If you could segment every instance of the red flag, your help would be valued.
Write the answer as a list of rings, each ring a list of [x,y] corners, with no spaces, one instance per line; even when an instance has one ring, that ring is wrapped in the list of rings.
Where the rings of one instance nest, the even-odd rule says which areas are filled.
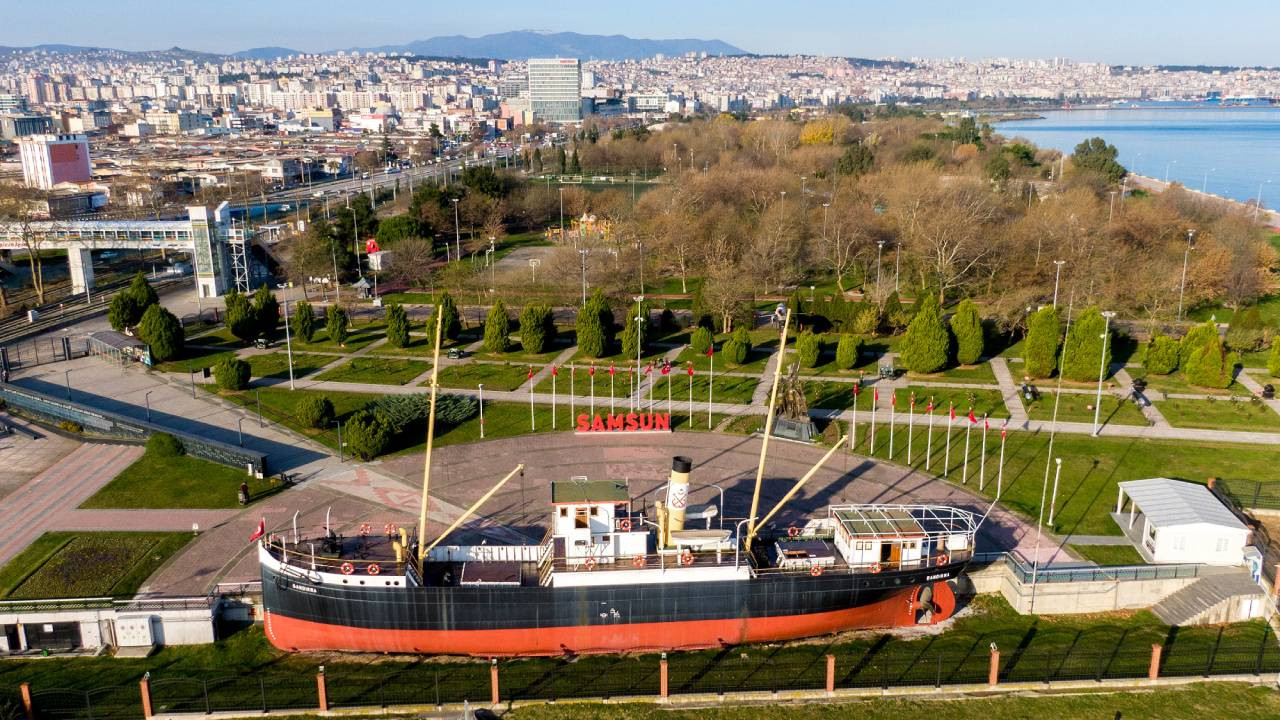
[[[973,410],[971,407],[969,411],[968,419],[971,424],[976,424],[977,420]]]
[[[915,404],[915,400],[914,391],[910,396],[910,406],[913,411]]]
[[[861,386],[861,381],[855,383],[852,391],[856,399],[856,397],[860,394]]]
[[[934,408],[933,405],[933,400],[931,396],[930,398],[927,407],[926,411],[931,414]]]
[[[671,371],[671,364],[669,360],[664,360],[661,370],[661,375],[668,375]]]
[[[249,542],[253,542],[262,537],[265,533],[265,518],[262,518],[253,534],[249,537]]]
[[[527,379],[532,379],[532,378],[534,374],[532,367],[533,366],[529,366],[527,373]]]
[[[646,367],[644,371],[647,375],[652,373],[653,369],[653,364],[651,361]]]
[[[984,431],[989,429],[989,422],[988,418],[985,414],[983,420],[984,427]]]
[[[891,392],[891,406],[897,407],[896,406],[896,389]]]
[[[710,345],[706,351],[705,355],[708,357],[712,357],[714,353],[714,345]]]
[[[878,399],[879,397],[878,392],[878,388],[873,388],[873,403],[878,403]]]
[[[949,405],[950,419],[952,421],[956,420],[956,415],[954,405]]]
[[[693,376],[695,372],[694,367],[692,362],[689,362],[687,368],[687,373],[689,376]]]
[[[365,251],[369,254],[379,252],[380,250],[379,246],[375,238],[370,238],[366,240]]]
[[[588,370],[589,376],[593,377],[595,373],[595,369],[594,365],[591,365]]]
[[[555,365],[551,365],[551,375],[553,376],[557,376],[558,374],[558,369]]]
[[[1002,441],[1006,437],[1007,427],[1007,420],[1001,425],[1001,435]]]
[[[611,363],[609,367],[609,375],[611,376],[615,375],[615,367],[613,363]]]

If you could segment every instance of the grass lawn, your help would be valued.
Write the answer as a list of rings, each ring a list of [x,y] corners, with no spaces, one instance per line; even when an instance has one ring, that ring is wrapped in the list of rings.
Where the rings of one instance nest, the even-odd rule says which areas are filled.
[[[606,351],[604,356],[597,358],[590,357],[580,348],[570,357],[569,362],[578,365],[587,366],[593,363],[599,366],[607,367],[611,361],[620,367],[629,361],[634,364],[636,359],[634,355],[625,357],[622,353],[620,336],[619,332],[617,341]],[[644,364],[651,360],[656,361],[671,348],[650,345],[642,351],[641,359]]]
[[[0,591],[7,599],[119,596],[132,595],[153,572],[193,537],[189,533],[95,532],[47,532],[0,569]]]
[[[233,356],[236,351],[228,349],[208,348],[192,348],[188,347],[183,350],[183,357],[158,363],[152,366],[155,371],[165,372],[186,373],[211,367],[224,357]]]
[[[1243,352],[1240,355],[1241,365],[1245,368],[1253,368],[1262,370],[1260,381],[1266,382],[1272,380],[1266,373],[1270,352],[1270,348],[1263,348],[1265,349],[1255,351]],[[1262,381],[1261,378],[1268,378]]]
[[[962,388],[948,388],[911,385],[899,390],[897,394],[897,405],[899,414],[907,411],[910,396],[914,392],[916,399],[916,411],[922,415],[932,396],[937,419],[942,420],[947,412],[948,403],[954,403],[957,416],[957,426],[962,416],[968,415],[968,411],[971,407],[980,420],[985,413],[994,419],[1009,417],[1003,402],[1003,396],[998,389],[985,390]],[[865,388],[859,401],[861,409],[869,409],[872,388]],[[883,390],[881,401],[885,401]]]
[[[219,326],[215,329],[209,331],[207,324],[193,327],[194,332],[188,332],[184,341],[188,344],[222,346],[229,348],[244,347],[248,344],[231,334],[230,330],[224,326]]]
[[[258,407],[257,400],[261,401],[262,414],[268,421],[280,423],[333,449],[337,448],[337,431],[332,425],[325,429],[315,429],[304,426],[294,419],[294,411],[299,401],[307,395],[319,395],[327,397],[333,403],[337,420],[344,421],[353,413],[362,409],[377,398],[375,394],[304,390],[289,390],[286,386],[257,388],[244,391],[219,393],[221,397],[241,405],[251,413],[256,412]],[[210,392],[217,392],[210,386],[200,386]]]
[[[244,359],[250,364],[251,377],[281,378],[286,380],[289,376],[288,353],[282,351],[250,356]],[[319,369],[338,358],[331,356],[295,352],[292,357],[293,363],[293,374],[295,378],[300,378]]]
[[[1013,381],[1018,384],[1023,383],[1025,376],[1025,366],[1023,362],[1010,360],[1007,364]],[[1063,386],[1067,388],[1083,389],[1096,388],[1097,383],[1096,376],[1091,381],[1083,382],[1068,380],[1063,380]],[[1033,378],[1029,381],[1041,389],[1056,386],[1057,382],[1056,371],[1052,378]],[[1121,368],[1117,363],[1121,362],[1113,356],[1113,363],[1109,366],[1106,380],[1110,381],[1109,385],[1115,385],[1114,375]],[[1133,368],[1129,370],[1131,377],[1136,378],[1144,372],[1141,368]]]
[[[431,360],[434,349],[434,341],[427,336],[411,335],[408,344],[403,348],[395,347],[388,343],[383,344],[369,350],[365,356],[383,355],[409,357]],[[450,344],[446,341],[442,341],[442,356],[445,355],[444,351]]]
[[[652,390],[653,403],[665,409],[669,383],[673,408],[687,408],[690,390],[689,376],[680,366],[673,366],[672,372],[664,378],[656,368],[652,374],[655,381]],[[759,382],[755,377],[749,378],[716,374],[712,387],[714,402],[721,403],[748,404]],[[555,391],[567,398],[571,393],[584,401],[590,397],[591,378],[585,368],[578,368],[572,379],[568,370],[561,369],[555,381]],[[620,368],[613,379],[615,403],[625,403],[632,392],[634,378]],[[608,403],[610,396],[610,377],[606,366],[597,368],[595,378],[595,394],[597,405]],[[709,374],[695,373],[691,382],[694,404],[702,403],[704,408],[708,398]],[[552,393],[552,379],[549,375],[535,386],[535,393]],[[647,405],[649,397],[649,389],[646,385],[644,399]]]
[[[345,343],[341,345],[329,340],[324,324],[323,319],[318,319],[316,331],[311,342],[302,342],[297,339],[293,340],[296,348],[304,351],[353,352],[361,349],[376,341],[385,337],[385,323],[377,322],[364,325],[348,327],[348,336]]]
[[[1190,383],[1180,371],[1169,375],[1161,375],[1147,374],[1144,368],[1134,368],[1129,371],[1132,378],[1136,380],[1141,377],[1147,380],[1149,389],[1167,393],[1228,395],[1232,394],[1241,395],[1251,395],[1250,391],[1242,385],[1234,381],[1225,389],[1200,387]]]
[[[1132,400],[1119,398],[1113,395],[1104,393],[1099,421],[1108,424],[1148,426],[1148,421]],[[1092,422],[1094,418],[1093,404],[1096,396],[1071,393],[1063,393],[1061,402],[1058,404],[1057,419],[1063,422]],[[1028,401],[1020,396],[1020,400],[1026,409],[1030,419],[1035,420],[1049,421],[1053,419],[1054,413],[1055,393],[1042,391],[1036,400]],[[1163,408],[1163,401],[1158,407]]]
[[[1181,427],[1275,432],[1280,430],[1280,416],[1263,402],[1250,399],[1193,400],[1170,398],[1155,404],[1172,425]]]
[[[349,362],[316,376],[314,380],[327,381],[403,385],[431,369],[430,363],[416,360],[392,358],[359,356],[352,358]]]
[[[743,365],[733,365],[727,362],[723,354],[723,343],[730,339],[731,334],[720,333],[714,336],[714,345],[715,349],[714,364],[717,371],[725,370],[755,373],[762,372],[769,358],[777,348],[780,332],[766,327],[749,332],[753,344]],[[708,372],[712,360],[702,353],[697,353],[688,347],[684,347],[673,363],[683,366],[692,361],[696,372]],[[788,345],[794,342],[793,333]]]
[[[906,718],[945,718],[949,720],[988,720],[1004,718],[1049,718],[1071,720],[1158,718],[1165,720],[1200,720],[1217,716],[1251,720],[1275,717],[1280,713],[1280,695],[1270,688],[1242,683],[1203,683],[1186,686],[1152,689],[1126,693],[1077,691],[1062,695],[1013,695],[984,698],[942,699],[873,699],[844,703],[802,703],[676,709],[650,704],[563,704],[520,707],[503,715],[510,720],[703,720],[833,720],[837,718],[858,718],[862,720],[902,720]]]
[[[997,381],[989,363],[981,362],[975,365],[951,367],[936,373],[928,374],[907,373],[908,378],[913,380],[954,381],[988,383],[995,386]]]
[[[1078,555],[1101,566],[1136,565],[1147,564],[1135,548],[1129,545],[1085,545],[1069,544],[1068,547]]]
[[[467,363],[458,365],[451,365],[440,368],[438,375],[438,382],[443,387],[474,389],[481,383],[485,384],[486,389],[502,391],[514,391],[528,379],[529,365],[508,363],[504,364],[490,363]],[[429,377],[423,384],[429,386]]]
[[[570,331],[567,336],[563,333],[558,334],[556,340],[548,350],[540,353],[526,353],[518,339],[518,336],[512,337],[508,352],[504,353],[492,353],[481,349],[475,353],[474,357],[480,359],[507,362],[520,362],[537,365],[545,365],[574,344],[574,334]]]
[[[238,508],[237,491],[241,483],[249,483],[250,499],[258,499],[271,490],[270,480],[252,478],[242,470],[187,456],[173,457],[160,457],[147,452],[83,503],[81,508],[177,508],[190,509]]]

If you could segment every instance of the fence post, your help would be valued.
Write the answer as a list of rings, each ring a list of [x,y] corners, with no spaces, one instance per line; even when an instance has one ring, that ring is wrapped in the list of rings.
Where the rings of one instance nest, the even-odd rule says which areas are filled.
[[[140,680],[140,691],[142,706],[143,716],[149,720],[153,715],[151,696],[149,686],[149,672]]]
[[[668,662],[666,652],[661,654],[660,665],[660,672],[659,685],[660,697],[662,701],[666,701],[669,697],[668,674]]]
[[[327,696],[327,685],[326,678],[322,665],[320,669],[316,674],[316,678],[318,705],[320,712],[326,712],[329,710]]]
[[[21,700],[25,714],[26,720],[35,720],[35,716],[31,692],[29,683],[24,682],[20,684]]]
[[[990,653],[988,680],[989,686],[994,687],[998,685],[999,665],[1000,654],[999,650],[993,647]]]
[[[1151,645],[1151,655],[1148,673],[1148,679],[1154,681],[1158,679],[1163,645],[1156,643]]]
[[[499,672],[496,658],[491,658],[490,674],[491,686],[491,705],[496,706],[500,703]]]
[[[825,688],[827,696],[832,696],[834,693],[836,659],[834,654],[826,654],[826,679]]]

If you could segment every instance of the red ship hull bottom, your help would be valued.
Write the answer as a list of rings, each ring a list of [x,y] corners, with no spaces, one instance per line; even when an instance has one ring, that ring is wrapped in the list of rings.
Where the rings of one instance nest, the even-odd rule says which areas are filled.
[[[849,630],[919,625],[919,587],[892,594],[872,604],[821,613],[772,617],[582,626],[480,630],[411,630],[358,628],[297,619],[266,611],[264,615],[265,634],[275,647],[289,651],[331,650],[390,653],[495,656],[550,656],[568,654],[700,649],[727,645],[788,640]],[[927,623],[935,623],[949,618],[955,609],[955,596],[948,583],[940,582],[933,585],[933,611]]]

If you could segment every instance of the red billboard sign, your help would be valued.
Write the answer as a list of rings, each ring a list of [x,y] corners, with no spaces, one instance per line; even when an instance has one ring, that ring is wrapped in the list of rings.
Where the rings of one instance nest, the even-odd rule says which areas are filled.
[[[580,413],[576,419],[576,432],[581,433],[632,432],[671,432],[670,413],[628,413],[624,414],[589,415]]]

